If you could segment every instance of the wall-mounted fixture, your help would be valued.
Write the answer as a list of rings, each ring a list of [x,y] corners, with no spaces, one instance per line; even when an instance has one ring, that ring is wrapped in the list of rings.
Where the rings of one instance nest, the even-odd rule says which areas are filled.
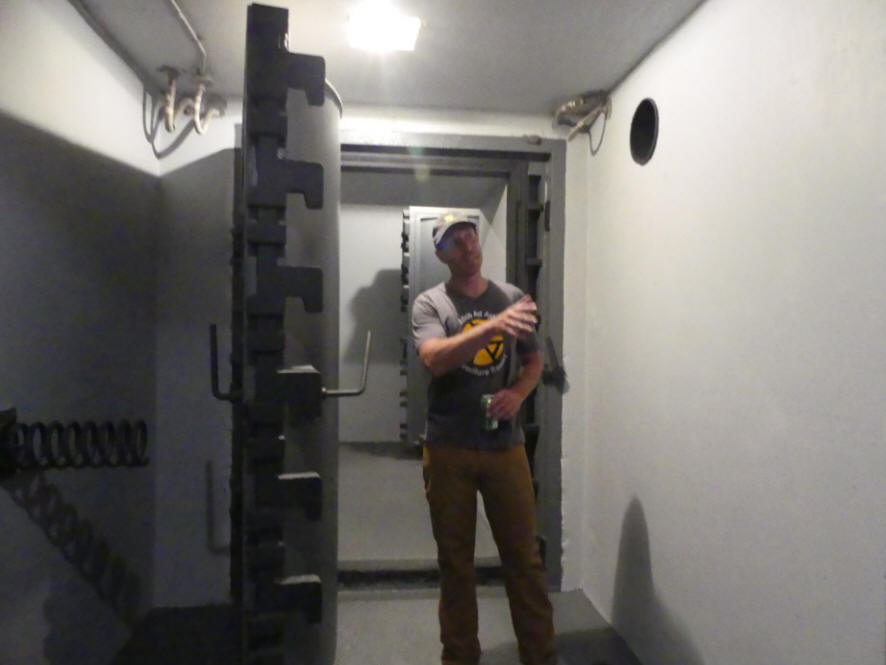
[[[611,99],[607,91],[600,90],[585,93],[560,105],[554,113],[554,124],[572,127],[566,139],[570,141],[581,132],[588,133],[591,153],[595,155],[601,147],[607,119],[611,116]],[[592,140],[591,133],[592,128],[600,116],[604,117],[604,122],[600,137],[595,146]]]
[[[635,162],[644,166],[651,158],[656,148],[658,132],[658,113],[656,104],[651,98],[645,98],[638,106],[633,117],[630,133],[630,147],[632,156]]]
[[[172,67],[165,65],[159,69],[168,75],[168,85],[164,95],[161,111],[165,129],[169,132],[175,131],[175,118],[180,115],[193,117],[194,127],[199,134],[206,134],[211,118],[221,116],[224,112],[226,105],[225,101],[219,97],[206,95],[207,86],[211,84],[211,78],[198,74],[191,78],[196,85],[196,91],[191,95],[178,94],[177,82],[180,75],[179,71]]]
[[[166,74],[167,86],[162,90],[153,73],[144,69],[128,50],[93,12],[84,0],[68,0],[101,39],[139,78],[143,86],[143,110],[142,121],[144,134],[158,160],[164,158],[176,150],[193,130],[203,135],[207,130],[211,118],[221,116],[225,110],[225,101],[220,97],[206,94],[211,81],[208,74],[206,49],[193,27],[176,0],[167,0],[168,4],[199,52],[199,64],[195,67],[193,76],[194,90],[185,95],[179,88],[180,71],[174,67],[164,65],[158,69]],[[176,137],[161,149],[157,145],[161,126],[171,133],[175,130],[175,119],[180,114],[193,117],[194,121],[178,132]]]
[[[176,0],[167,0],[183,27],[194,43],[200,53],[200,63],[192,79],[196,89],[192,95],[179,94],[177,82],[181,73],[176,68],[166,65],[158,69],[166,74],[168,82],[161,111],[166,130],[172,133],[175,129],[175,118],[180,114],[193,117],[194,127],[198,134],[203,134],[207,131],[211,118],[223,115],[226,105],[220,97],[206,95],[207,87],[212,84],[207,72],[207,52],[201,40]]]

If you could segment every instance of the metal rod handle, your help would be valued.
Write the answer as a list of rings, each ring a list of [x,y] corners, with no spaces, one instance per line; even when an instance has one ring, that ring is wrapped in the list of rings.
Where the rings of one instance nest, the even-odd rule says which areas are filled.
[[[342,397],[359,396],[365,391],[367,383],[369,361],[372,335],[371,330],[367,330],[363,360],[361,382],[359,387],[354,389],[333,389],[323,388],[323,397]]]

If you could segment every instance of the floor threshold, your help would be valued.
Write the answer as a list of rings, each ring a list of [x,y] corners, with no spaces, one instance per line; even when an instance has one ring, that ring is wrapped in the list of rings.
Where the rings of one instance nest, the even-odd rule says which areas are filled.
[[[409,567],[405,568],[393,567],[362,567],[356,568],[340,568],[338,572],[338,585],[340,589],[375,588],[393,589],[406,588],[436,588],[439,584],[440,576],[438,567]],[[500,565],[477,565],[476,570],[477,586],[500,586],[503,582],[502,570]]]

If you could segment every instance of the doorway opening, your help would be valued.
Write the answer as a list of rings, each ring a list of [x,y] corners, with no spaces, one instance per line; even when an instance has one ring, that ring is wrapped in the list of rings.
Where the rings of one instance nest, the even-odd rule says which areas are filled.
[[[556,140],[428,134],[386,134],[383,138],[342,131],[342,156],[340,365],[343,376],[357,372],[365,330],[372,329],[375,342],[367,394],[347,404],[339,413],[339,578],[344,584],[391,580],[431,580],[436,575],[436,552],[422,486],[419,444],[408,421],[409,377],[409,290],[418,284],[403,255],[409,244],[408,221],[436,209],[469,208],[481,217],[481,237],[484,242],[484,274],[516,284],[537,299],[540,315],[539,337],[545,354],[546,378],[557,372],[562,341],[563,246],[565,142]],[[524,424],[536,488],[540,535],[550,586],[561,587],[561,511],[560,432],[562,383],[544,380],[524,409]],[[477,559],[479,579],[496,574],[497,552],[482,515],[478,521]]]

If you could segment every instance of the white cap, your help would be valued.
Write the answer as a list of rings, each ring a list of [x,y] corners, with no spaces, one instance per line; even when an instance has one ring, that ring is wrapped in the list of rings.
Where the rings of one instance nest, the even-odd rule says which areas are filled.
[[[475,231],[479,231],[477,219],[471,217],[463,213],[453,211],[442,214],[434,224],[432,231],[432,238],[435,248],[439,248],[445,234],[454,226],[458,224],[469,224],[473,226]]]

